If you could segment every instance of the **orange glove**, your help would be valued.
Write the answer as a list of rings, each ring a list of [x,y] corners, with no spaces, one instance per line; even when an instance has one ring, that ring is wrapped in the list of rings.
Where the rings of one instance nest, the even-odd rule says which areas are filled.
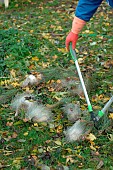
[[[71,31],[66,38],[66,47],[69,52],[69,45],[71,41],[72,43],[72,49],[75,49],[78,38],[78,34],[75,34]]]
[[[79,17],[74,17],[72,25],[72,30],[71,31],[66,38],[66,43],[65,41],[66,47],[69,51],[69,45],[71,41],[72,43],[72,48],[75,49],[78,38],[78,35],[86,23],[84,20],[77,18]]]

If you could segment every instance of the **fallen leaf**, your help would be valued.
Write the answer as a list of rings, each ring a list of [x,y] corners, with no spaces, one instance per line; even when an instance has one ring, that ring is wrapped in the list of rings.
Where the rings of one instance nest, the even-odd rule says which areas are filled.
[[[63,145],[60,143],[62,142],[58,140],[54,142],[56,144],[60,146]]]
[[[69,61],[71,62],[69,63],[74,64],[74,61],[72,60]]]
[[[112,119],[113,119],[113,113],[110,113],[109,118]]]
[[[90,149],[96,151],[96,148],[92,145],[91,144]]]
[[[76,156],[80,159],[84,159],[84,157],[79,154],[76,154]]]
[[[39,153],[43,153],[44,152],[43,148],[39,148],[38,151]]]
[[[14,167],[15,165],[15,169],[20,169],[21,167],[21,159],[23,158],[18,158],[20,159],[16,158],[14,161],[13,159],[13,163],[12,163]]]
[[[109,137],[108,137],[110,141],[113,141],[113,134],[109,134]]]
[[[28,132],[26,132],[22,135],[27,136],[28,134]]]
[[[39,59],[36,55],[35,57],[32,57],[32,61],[39,61]]]
[[[76,161],[70,156],[69,155],[66,159],[66,164],[67,166],[68,162],[73,163]]]
[[[45,170],[50,170],[50,167],[46,165],[42,164],[40,164],[39,166],[38,164],[38,169]]]
[[[60,124],[57,128],[57,133],[61,133],[63,128],[62,124],[61,126]]]
[[[27,141],[24,139],[19,139],[18,142],[23,143]]]
[[[12,138],[16,138],[18,135],[15,131],[12,135]]]
[[[92,141],[96,140],[96,138],[91,132],[86,139]]]
[[[102,168],[102,167],[104,164],[105,163],[101,160],[97,166],[96,168],[97,170],[101,168]]]
[[[38,127],[38,123],[34,123],[34,126],[37,127]]]
[[[17,87],[21,85],[17,82],[13,82],[10,84],[14,87]]]
[[[6,85],[10,84],[10,80],[3,80],[5,81],[0,81],[0,85]]]
[[[7,121],[6,126],[12,126],[13,124],[13,122],[8,122]]]
[[[16,72],[13,68],[10,72],[10,74],[14,79],[16,76]]]
[[[24,123],[25,121],[25,123],[29,121],[29,119],[28,118],[24,118],[23,121]]]
[[[52,56],[53,59],[55,60],[59,57],[56,55]]]
[[[60,82],[61,84],[61,80],[58,79],[56,82],[59,84]]]
[[[1,162],[0,165],[0,169],[5,168],[10,166],[12,165],[3,165]]]
[[[16,122],[15,121],[14,126],[17,126],[23,124],[23,122],[24,121],[20,120]]]
[[[83,58],[78,58],[78,63],[81,64],[85,61],[84,60]]]
[[[67,53],[66,48],[58,48],[58,51],[64,53],[66,53],[66,51]]]
[[[91,46],[93,46],[97,44],[97,42],[94,42],[90,43]]]
[[[18,7],[20,5],[16,4],[15,7]]]
[[[35,30],[30,30],[30,33],[33,33],[34,31]]]

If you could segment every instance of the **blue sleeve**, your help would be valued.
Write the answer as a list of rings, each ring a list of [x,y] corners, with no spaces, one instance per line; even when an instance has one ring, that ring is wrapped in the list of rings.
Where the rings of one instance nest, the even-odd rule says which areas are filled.
[[[113,8],[113,0],[106,0],[109,5]]]
[[[85,21],[89,21],[90,19],[96,11],[99,6],[102,2],[104,0],[79,0],[75,13],[76,17],[77,17]]]

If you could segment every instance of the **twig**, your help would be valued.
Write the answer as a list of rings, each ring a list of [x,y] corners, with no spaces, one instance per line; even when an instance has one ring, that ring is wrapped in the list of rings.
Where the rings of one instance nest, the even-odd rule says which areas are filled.
[[[42,35],[43,35],[43,33],[46,34],[50,34],[54,36],[64,36],[64,34],[60,34],[49,32],[41,32],[41,33],[37,33],[35,34]]]
[[[0,79],[9,79],[9,77],[0,77]]]

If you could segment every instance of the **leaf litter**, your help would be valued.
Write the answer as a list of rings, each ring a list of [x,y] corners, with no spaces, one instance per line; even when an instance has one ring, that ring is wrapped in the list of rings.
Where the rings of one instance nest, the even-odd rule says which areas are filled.
[[[5,13],[5,20],[10,14],[12,18],[6,22],[2,22],[2,27],[6,29],[2,37],[3,37],[5,46],[4,52],[0,53],[5,57],[4,63],[5,67],[2,65],[1,69],[9,67],[11,71],[11,81],[2,79],[2,95],[0,99],[2,106],[2,114],[0,114],[0,120],[2,120],[2,127],[0,133],[1,136],[0,141],[3,147],[8,146],[10,149],[17,141],[17,147],[19,148],[18,142],[23,144],[23,152],[21,149],[21,153],[15,149],[15,153],[11,150],[6,149],[6,153],[2,159],[1,166],[5,165],[10,169],[11,167],[19,169],[31,168],[36,168],[40,163],[40,165],[50,169],[53,164],[53,168],[60,163],[62,164],[62,169],[76,167],[76,169],[94,167],[90,162],[90,151],[99,152],[103,160],[99,162],[95,160],[97,164],[96,168],[112,166],[112,161],[110,157],[112,147],[109,148],[109,141],[112,141],[112,112],[110,115],[110,131],[106,128],[99,134],[94,130],[91,134],[88,132],[89,136],[86,136],[83,143],[82,140],[69,144],[65,140],[63,130],[74,125],[70,119],[69,112],[63,111],[62,107],[59,104],[54,107],[53,112],[53,117],[55,120],[51,124],[49,129],[48,124],[43,124],[37,123],[37,126],[21,117],[21,113],[17,118],[8,119],[15,114],[11,114],[12,110],[8,109],[16,94],[23,94],[26,90],[33,94],[34,98],[36,97],[44,108],[46,104],[53,105],[64,98],[69,98],[69,101],[65,100],[60,104],[64,107],[67,107],[67,102],[75,106],[80,99],[80,108],[77,106],[81,111],[80,115],[88,121],[87,117],[89,117],[88,113],[83,113],[86,108],[81,88],[78,81],[73,63],[67,59],[67,53],[62,44],[64,41],[64,34],[61,34],[61,31],[67,32],[68,30],[67,24],[69,24],[70,16],[66,14],[66,19],[58,20],[64,14],[60,15],[61,10],[66,11],[68,2],[62,1],[63,6],[58,5],[58,2],[49,2],[50,7],[46,4],[46,8],[51,8],[51,15],[45,12],[50,17],[57,13],[57,18],[51,18],[52,24],[48,28],[41,24],[38,24],[36,29],[34,26],[32,29],[30,24],[35,25],[37,18],[38,18],[39,23],[42,23],[42,17],[47,25],[48,23],[44,17],[46,15],[41,15],[44,11],[44,2],[39,3],[37,7],[35,2],[28,2],[25,4],[23,0],[21,5],[16,2],[15,7],[19,13],[19,6],[25,9],[30,4],[31,14],[29,15],[26,13],[23,18],[24,11],[17,17],[11,13],[9,8],[9,14]],[[110,71],[112,67],[112,60],[111,56],[112,52],[112,39],[110,37],[104,48],[100,49],[103,45],[105,41],[104,36],[98,37],[99,41],[94,38],[90,35],[89,26],[91,30],[94,19],[90,22],[92,23],[87,25],[86,39],[81,37],[79,46],[84,46],[81,51],[77,50],[77,52],[84,55],[84,60],[80,59],[80,64],[84,72],[87,72],[87,69],[93,72],[94,71],[92,67],[88,68],[89,62],[91,63],[98,68],[98,77],[93,84],[95,83],[100,84],[94,89],[90,89],[96,91],[96,96],[98,96],[94,102],[93,100],[94,105],[102,104],[104,98],[99,98],[100,94],[105,93],[105,99],[110,95],[107,94],[112,92],[112,86],[111,82],[107,88],[106,84],[111,81],[110,75],[111,75]],[[36,73],[44,74],[44,78],[36,84],[37,77],[34,73],[31,77],[35,77],[35,82],[26,78],[23,87],[20,85],[23,79],[23,75],[29,77],[27,73],[30,69],[31,74],[36,71]],[[109,165],[106,165],[106,158],[101,154],[102,150],[102,145],[106,145],[105,150],[110,152],[108,158],[110,161]],[[100,59],[98,64],[94,57],[98,55],[98,50],[105,60],[109,57],[110,61],[103,61]],[[18,27],[17,30],[13,29],[8,29],[12,27],[12,23],[17,23]],[[96,14],[95,19],[97,23],[98,23],[98,15],[104,16],[102,12]],[[91,48],[87,49],[85,45],[87,40],[90,42]],[[41,13],[39,18],[38,16],[38,11],[34,13],[34,5]],[[55,34],[55,41],[57,42],[54,48],[54,41],[52,41],[52,35]],[[7,77],[8,70],[6,69],[1,75]],[[102,86],[100,85],[104,82],[100,80],[105,76],[106,82]],[[42,43],[34,42],[35,38],[40,39]],[[75,119],[79,117],[79,113],[73,115]],[[34,145],[36,148],[36,152],[31,152]],[[105,18],[112,14],[108,11],[106,14]],[[104,30],[109,26],[109,23],[103,26]],[[18,42],[18,48],[12,45]],[[47,148],[51,147],[51,151],[47,153]],[[42,153],[37,152],[40,147],[42,149]],[[79,153],[77,158],[75,158],[75,152]],[[38,127],[37,131],[33,131],[34,127]],[[53,26],[57,23],[63,26]],[[4,163],[5,157],[9,163]],[[10,43],[6,44],[6,39],[8,41],[10,39]],[[40,53],[37,54],[37,45]],[[45,28],[48,33],[44,35]],[[45,160],[48,160],[47,165],[45,165]],[[2,18],[4,17],[4,13],[2,10]],[[26,61],[20,56],[26,57]],[[70,150],[65,151],[66,148],[70,148]],[[99,26],[101,24],[96,24],[95,27]],[[19,111],[24,115],[23,110]],[[76,2],[73,2],[73,6],[75,6]],[[19,155],[23,159],[18,159]],[[97,153],[96,158],[100,157]],[[15,1],[10,3],[14,5]],[[6,50],[11,48],[10,52]],[[10,61],[16,61],[14,64]],[[58,67],[56,69],[55,67],[57,63]],[[15,48],[18,53],[14,52]],[[56,12],[52,10],[56,8]],[[45,44],[43,48],[41,44]],[[111,50],[107,50],[109,46]],[[18,62],[18,58],[22,60]],[[14,79],[18,76],[18,80]],[[30,105],[33,101],[29,101]],[[84,160],[81,158],[83,154]],[[103,5],[101,10],[104,10]],[[43,31],[43,36],[40,35]],[[98,42],[101,45],[98,47]],[[52,56],[55,56],[52,61]],[[107,134],[110,134],[108,139]],[[13,37],[13,44],[11,41]],[[96,138],[93,142],[94,136]],[[8,144],[10,140],[11,145]],[[76,146],[80,147],[78,150]],[[38,156],[42,154],[43,157]],[[101,20],[102,24],[105,23]],[[96,146],[99,145],[100,149]],[[70,7],[70,1],[69,3],[69,9]],[[27,22],[29,18],[30,22]],[[27,33],[27,29],[30,34]],[[13,53],[10,53],[12,49]],[[64,70],[64,64],[66,67]],[[68,152],[72,152],[72,155]],[[10,37],[5,37],[7,35]],[[51,67],[52,64],[54,68]],[[108,91],[106,91],[106,86]],[[72,106],[70,110],[72,111]],[[14,153],[15,155],[11,157]]]

